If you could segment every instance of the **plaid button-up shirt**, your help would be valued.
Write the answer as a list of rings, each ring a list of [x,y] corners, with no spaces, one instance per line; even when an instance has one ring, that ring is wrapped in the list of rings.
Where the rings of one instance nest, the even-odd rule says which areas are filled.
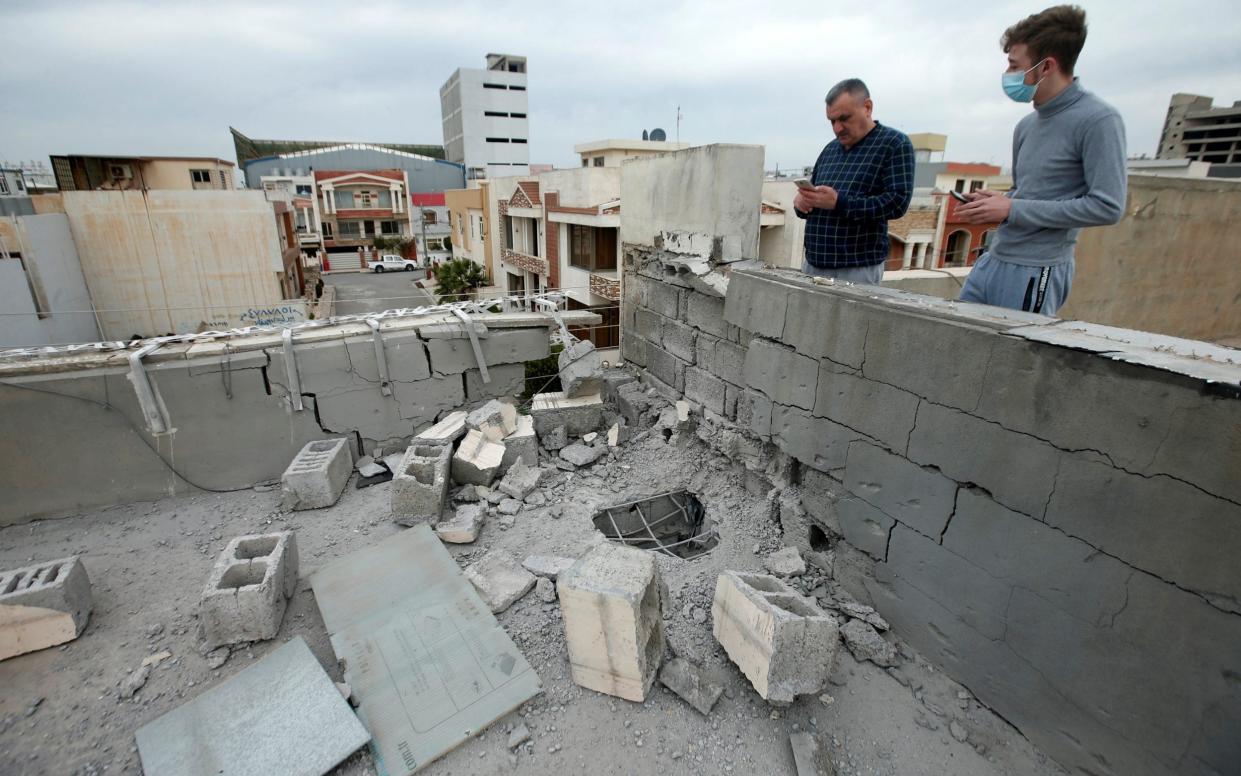
[[[798,216],[807,220],[804,239],[805,257],[811,265],[821,268],[838,268],[868,266],[885,261],[889,256],[888,220],[900,218],[908,209],[912,196],[915,160],[911,142],[905,134],[876,122],[875,127],[849,150],[834,139],[818,156],[811,179],[812,184],[830,186],[838,192],[837,204],[834,210],[816,209],[807,214],[796,211]]]

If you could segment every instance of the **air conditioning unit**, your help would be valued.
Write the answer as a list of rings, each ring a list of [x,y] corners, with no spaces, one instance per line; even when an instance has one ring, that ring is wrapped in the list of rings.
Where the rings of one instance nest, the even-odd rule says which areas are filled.
[[[131,165],[125,164],[114,164],[109,166],[109,173],[111,178],[115,180],[122,179],[133,179],[133,174]]]

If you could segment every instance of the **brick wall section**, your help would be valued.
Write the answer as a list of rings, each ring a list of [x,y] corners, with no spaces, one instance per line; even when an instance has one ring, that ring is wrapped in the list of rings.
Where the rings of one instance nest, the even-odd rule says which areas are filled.
[[[560,224],[553,221],[545,215],[544,222],[548,271],[547,287],[551,289],[560,289],[559,231]],[[559,205],[559,197],[558,192],[548,192],[542,198],[545,206],[544,213],[548,214]]]
[[[836,577],[875,604],[897,631],[1064,765],[1097,774],[1224,773],[1241,761],[1241,741],[1226,732],[1241,728],[1241,655],[1241,578],[1234,561],[1241,553],[1241,367],[1221,365],[1222,378],[1209,383],[1186,358],[1179,373],[1028,339],[1052,319],[951,303],[882,288],[816,285],[793,273],[733,271],[724,298],[709,293],[656,249],[626,244],[623,353],[664,393],[683,395],[703,409],[700,436],[757,469],[778,456],[791,457],[803,507],[820,531],[840,537],[836,556],[865,560],[857,578]],[[786,542],[805,545],[807,525],[785,522]]]

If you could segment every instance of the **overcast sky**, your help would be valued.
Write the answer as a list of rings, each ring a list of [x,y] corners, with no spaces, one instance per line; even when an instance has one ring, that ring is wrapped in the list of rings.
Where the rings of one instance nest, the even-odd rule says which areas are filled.
[[[1031,108],[1010,102],[998,86],[1005,63],[997,41],[1004,27],[1045,6],[1042,2],[931,3],[902,0],[855,2],[565,3],[539,2],[246,2],[77,2],[2,0],[0,22],[7,44],[0,79],[5,114],[0,126],[0,160],[45,159],[55,153],[170,154],[216,156],[236,161],[228,126],[257,138],[443,143],[437,89],[457,67],[481,67],[489,50],[529,57],[530,161],[576,167],[573,144],[608,137],[640,137],[643,128],[664,127],[673,140],[677,104],[683,113],[679,137],[691,143],[734,142],[766,145],[767,168],[807,165],[830,138],[821,103],[827,88],[844,77],[861,76],[873,92],[876,119],[905,131],[947,133],[949,160],[1009,164],[1012,125]],[[1077,69],[1084,85],[1119,108],[1126,122],[1130,155],[1154,153],[1170,94],[1180,91],[1212,96],[1222,105],[1241,98],[1241,4],[1234,0],[1177,2],[1102,0],[1086,3],[1091,31]]]

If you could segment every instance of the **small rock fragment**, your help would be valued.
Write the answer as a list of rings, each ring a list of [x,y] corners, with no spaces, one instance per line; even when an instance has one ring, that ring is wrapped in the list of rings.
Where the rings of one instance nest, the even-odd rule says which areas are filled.
[[[540,440],[544,448],[551,452],[559,451],[568,444],[568,434],[565,426],[558,426],[542,436]]]
[[[128,699],[133,697],[146,683],[151,673],[151,667],[148,665],[143,665],[131,673],[121,682],[119,693],[121,699]]]
[[[545,577],[553,581],[557,579],[558,575],[569,568],[576,561],[572,558],[540,555],[532,555],[525,558],[522,565],[527,570],[538,577]]]
[[[559,458],[578,467],[590,465],[607,452],[607,447],[591,447],[581,443],[574,443],[559,451]]]
[[[518,564],[512,556],[501,550],[490,550],[464,571],[464,575],[474,586],[482,599],[494,613],[502,612],[527,593],[535,584],[536,578]]]
[[[527,466],[522,460],[515,461],[499,483],[497,489],[517,500],[523,499],[536,489],[543,473],[541,468]]]
[[[552,580],[545,577],[539,577],[536,583],[536,593],[540,599],[545,603],[554,603],[557,599],[555,584]]]
[[[481,500],[481,496],[477,485],[471,484],[467,484],[459,489],[455,494],[454,499],[459,502],[472,503],[477,502]]]
[[[708,715],[723,692],[723,687],[711,681],[704,675],[699,667],[682,658],[678,657],[665,663],[660,670],[659,677],[661,683],[692,706],[703,715]]]
[[[219,668],[226,663],[231,653],[229,646],[222,646],[208,652],[205,657],[209,668],[214,670]]]
[[[812,733],[807,732],[796,732],[789,735],[797,776],[820,776],[831,771],[825,771],[820,765],[822,758],[818,744]]]
[[[512,750],[531,740],[531,735],[527,726],[523,723],[518,725],[510,732],[508,740],[508,748]]]
[[[481,504],[467,503],[458,506],[453,516],[447,520],[442,521],[435,526],[435,532],[442,542],[461,544],[470,543],[476,540],[485,518],[485,509]]]
[[[592,444],[598,437],[598,433],[593,431],[583,435],[582,440],[585,444]]]
[[[840,628],[840,633],[853,656],[859,661],[868,660],[882,667],[897,666],[896,651],[870,624],[861,620],[851,620]]]
[[[505,498],[498,504],[497,509],[501,514],[508,515],[515,515],[520,512],[523,507],[522,502],[512,498]]]
[[[142,660],[142,666],[149,666],[153,667],[172,656],[171,652],[165,650],[158,653],[150,655]]]
[[[769,555],[764,561],[765,568],[774,575],[780,577],[802,576],[806,571],[806,565],[796,547],[786,547]]]
[[[968,731],[955,720],[952,720],[949,725],[949,731],[953,738],[959,742],[965,743],[968,738]]]

